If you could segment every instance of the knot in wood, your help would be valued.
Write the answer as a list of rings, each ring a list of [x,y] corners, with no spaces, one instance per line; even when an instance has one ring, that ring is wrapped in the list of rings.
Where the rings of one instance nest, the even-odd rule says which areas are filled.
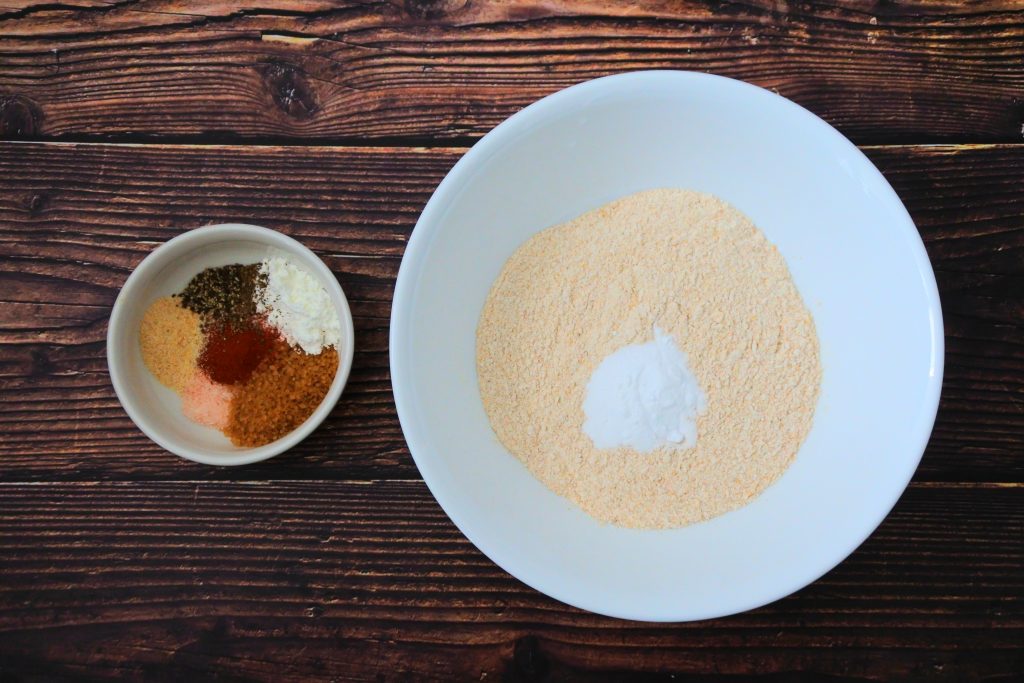
[[[304,72],[293,65],[281,62],[272,62],[263,65],[261,71],[264,82],[276,106],[282,111],[291,117],[298,120],[304,120],[312,117],[319,107],[315,91]]]
[[[31,365],[30,376],[36,378],[48,376],[54,372],[55,366],[51,359],[47,348],[42,347],[30,351],[31,359]]]
[[[515,640],[510,674],[507,678],[513,681],[531,682],[544,680],[549,672],[549,663],[547,658],[541,650],[537,638],[533,636],[526,636]]]
[[[35,101],[22,95],[0,96],[0,139],[27,138],[33,137],[40,132],[42,117],[41,109]]]
[[[39,193],[31,193],[25,197],[24,204],[25,207],[30,214],[37,214],[44,210],[49,205],[49,198],[47,195]]]
[[[468,5],[468,0],[405,0],[404,5],[406,11],[411,17],[423,20],[435,20],[455,12],[462,9]]]

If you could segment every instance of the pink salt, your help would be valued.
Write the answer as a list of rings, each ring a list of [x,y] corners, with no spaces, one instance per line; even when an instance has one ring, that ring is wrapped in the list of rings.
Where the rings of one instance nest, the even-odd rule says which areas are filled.
[[[189,419],[200,424],[222,430],[227,426],[229,418],[230,404],[233,397],[233,390],[228,386],[213,382],[203,371],[196,371],[181,393],[183,403],[182,408],[183,414]]]

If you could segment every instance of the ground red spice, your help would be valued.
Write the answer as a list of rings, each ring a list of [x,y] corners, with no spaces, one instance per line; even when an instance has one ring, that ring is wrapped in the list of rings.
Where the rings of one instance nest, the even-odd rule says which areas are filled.
[[[230,385],[247,381],[259,364],[281,346],[281,341],[277,332],[257,324],[240,327],[227,323],[219,323],[208,330],[206,344],[199,357],[199,367],[215,382]]]

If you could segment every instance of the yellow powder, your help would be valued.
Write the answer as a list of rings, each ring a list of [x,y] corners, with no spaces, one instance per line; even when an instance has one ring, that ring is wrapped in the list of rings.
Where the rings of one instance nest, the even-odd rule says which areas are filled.
[[[599,520],[626,527],[647,528],[677,527],[717,516],[748,503],[779,477],[791,463],[811,426],[821,379],[818,343],[813,321],[793,283],[784,259],[743,213],[711,195],[681,190],[654,190],[631,195],[535,235],[513,255],[494,284],[484,308],[477,332],[477,367],[483,404],[498,438],[543,483]],[[625,447],[599,450],[582,431],[585,388],[593,372],[605,357],[626,345],[651,341],[655,325],[673,336],[707,397],[707,410],[697,421],[697,444],[688,450],[666,447],[644,454]]]
[[[164,385],[180,393],[194,375],[203,342],[199,315],[182,307],[175,297],[165,297],[155,300],[144,314],[140,327],[140,346],[144,362],[152,374]]]

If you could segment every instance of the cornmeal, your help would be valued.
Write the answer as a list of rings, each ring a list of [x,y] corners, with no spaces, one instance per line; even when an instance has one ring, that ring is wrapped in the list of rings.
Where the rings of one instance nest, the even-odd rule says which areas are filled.
[[[543,483],[603,522],[634,528],[677,527],[715,517],[750,502],[781,475],[792,462],[811,426],[821,382],[818,340],[812,318],[795,287],[784,259],[747,217],[714,195],[662,188],[630,195],[535,235],[510,258],[489,294],[477,330],[477,368],[483,404],[498,439]],[[582,431],[585,390],[590,376],[605,357],[626,345],[651,341],[655,325],[674,337],[707,397],[707,409],[697,420],[697,444],[691,449],[664,447],[645,454],[627,448],[597,449]]]

